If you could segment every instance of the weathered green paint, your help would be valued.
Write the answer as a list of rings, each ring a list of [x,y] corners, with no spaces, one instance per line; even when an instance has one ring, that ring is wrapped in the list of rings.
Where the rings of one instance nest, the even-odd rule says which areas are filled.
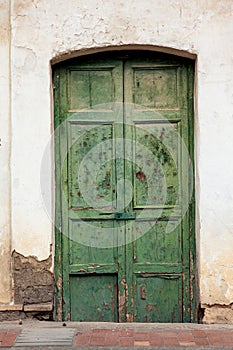
[[[135,321],[142,322],[182,322],[182,276],[179,274],[168,274],[149,273],[145,274],[137,275],[137,282],[136,286],[137,290],[135,304]]]
[[[82,321],[90,321],[97,320],[101,322],[118,322],[117,297],[117,274],[113,274],[111,275],[107,274],[93,275],[86,275],[71,275],[70,282],[70,289],[71,315],[74,315],[73,318]],[[79,299],[81,295],[82,300]]]
[[[182,222],[177,225],[181,211],[183,193],[188,192],[189,174],[188,159],[182,159],[181,145],[177,133],[181,136],[187,147],[193,157],[193,66],[189,61],[156,54],[149,54],[147,59],[137,58],[138,52],[133,54],[125,53],[114,57],[93,59],[81,58],[56,67],[54,76],[55,92],[55,126],[60,125],[63,121],[68,120],[61,128],[58,138],[55,142],[56,152],[56,222],[62,233],[56,232],[56,257],[58,294],[57,295],[57,313],[60,318],[62,306],[63,318],[80,321],[195,322],[195,282],[194,197]],[[91,195],[95,205],[90,205],[79,183],[83,159],[89,159],[81,178],[85,188],[92,188]],[[108,248],[94,246],[93,242],[101,241],[103,237]],[[128,202],[129,191],[128,181],[133,185],[133,198]],[[91,174],[93,169],[98,168],[94,188]],[[169,219],[174,228],[167,233],[165,231]],[[130,238],[133,243],[118,245],[119,239],[123,244]],[[141,236],[140,232],[146,227],[147,234]],[[115,106],[114,102],[125,102],[124,107],[120,104]],[[62,277],[62,289],[59,285]],[[163,198],[164,191],[168,194]]]

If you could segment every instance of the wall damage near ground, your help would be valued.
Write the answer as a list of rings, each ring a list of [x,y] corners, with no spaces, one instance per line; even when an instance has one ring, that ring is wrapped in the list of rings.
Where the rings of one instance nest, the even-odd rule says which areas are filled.
[[[233,324],[233,304],[228,305],[224,305],[218,304],[220,305],[203,305],[204,311],[204,316],[203,323],[210,324],[218,323],[221,324]]]
[[[0,320],[17,320],[27,318],[36,318],[40,320],[52,320],[53,318],[54,283],[53,273],[51,272],[52,260],[52,254],[47,259],[40,261],[35,257],[31,256],[26,257],[13,250],[12,257],[12,275],[13,279],[12,283],[13,287],[13,295],[14,305],[0,305]]]
[[[12,256],[13,258],[13,278],[14,302],[17,304],[29,305],[34,304],[53,303],[54,293],[54,281],[53,274],[50,270],[52,265],[52,255],[47,259],[42,261],[38,261],[35,257],[26,257],[14,251]]]

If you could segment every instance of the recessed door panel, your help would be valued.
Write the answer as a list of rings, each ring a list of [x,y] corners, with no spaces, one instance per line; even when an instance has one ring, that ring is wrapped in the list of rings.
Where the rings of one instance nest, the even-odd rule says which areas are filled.
[[[179,275],[146,274],[137,277],[137,281],[136,283],[137,289],[136,310],[135,315],[136,313],[135,321],[140,322],[160,322],[164,323],[169,322],[174,322],[178,323],[182,321],[182,277]]]

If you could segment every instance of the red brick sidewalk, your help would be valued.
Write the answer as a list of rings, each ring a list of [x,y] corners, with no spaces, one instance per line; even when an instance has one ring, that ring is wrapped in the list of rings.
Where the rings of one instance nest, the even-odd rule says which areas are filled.
[[[72,349],[75,347],[96,347],[100,346],[107,347],[131,347],[135,346],[139,347],[162,346],[177,347],[181,346],[186,347],[205,346],[224,347],[233,348],[233,327],[221,326],[216,325],[212,326],[196,325],[148,325],[130,324],[132,325],[115,324],[117,325],[108,324],[104,325],[98,324],[68,323],[66,328],[72,328],[75,333],[73,340]],[[30,329],[43,328],[48,330],[48,327],[54,328],[58,328],[62,327],[62,323],[51,322],[43,323],[25,323],[21,327],[14,324],[12,326],[0,325],[0,348],[9,348],[13,346],[16,338],[23,329]]]
[[[0,348],[3,347],[11,347],[13,346],[16,339],[16,338],[20,332],[19,330],[3,330],[5,331],[0,331]]]
[[[137,332],[132,329],[126,329],[95,329],[78,332],[74,340],[73,346],[79,347],[92,346],[122,346],[120,347],[129,346],[171,346],[214,346],[229,347],[233,348],[233,330],[220,330],[222,331],[214,330],[175,330],[161,331]]]

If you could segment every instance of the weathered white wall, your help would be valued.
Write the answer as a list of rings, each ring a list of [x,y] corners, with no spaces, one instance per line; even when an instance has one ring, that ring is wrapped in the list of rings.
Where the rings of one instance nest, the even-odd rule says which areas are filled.
[[[11,300],[11,285],[10,262],[11,258],[9,253],[11,244],[10,225],[11,221],[10,214],[10,145],[11,141],[10,132],[11,108],[10,97],[10,84],[11,86],[10,72],[10,9],[8,1],[0,1],[0,140],[0,202],[0,302],[5,303],[9,303]]]
[[[229,0],[199,0],[195,1],[183,0],[131,0],[127,1],[113,0],[67,0],[0,0],[0,4],[11,4],[12,41],[11,46],[12,141],[11,160],[12,182],[12,248],[25,255],[34,255],[43,260],[49,255],[49,246],[52,241],[52,226],[42,202],[40,191],[40,170],[42,157],[51,134],[53,120],[51,93],[50,60],[82,49],[124,45],[152,45],[185,51],[197,55],[196,75],[195,128],[197,227],[197,246],[201,304],[229,304],[233,302],[233,260],[232,256],[233,236],[233,164],[232,160],[233,140],[232,134],[233,128],[233,2]],[[48,196],[52,198],[52,169],[48,166],[47,173]],[[9,123],[7,107],[5,113],[1,110],[6,134]],[[1,79],[7,74],[7,62],[0,75],[2,89],[8,78]],[[7,163],[9,149],[5,145],[5,149],[0,149],[1,155]],[[1,173],[1,178],[7,183],[8,177],[7,169]],[[4,95],[8,97],[9,89],[6,84]],[[9,198],[1,183],[1,192]],[[0,292],[4,285],[1,281]],[[0,302],[4,300],[0,293]],[[7,211],[5,219],[10,215]]]

